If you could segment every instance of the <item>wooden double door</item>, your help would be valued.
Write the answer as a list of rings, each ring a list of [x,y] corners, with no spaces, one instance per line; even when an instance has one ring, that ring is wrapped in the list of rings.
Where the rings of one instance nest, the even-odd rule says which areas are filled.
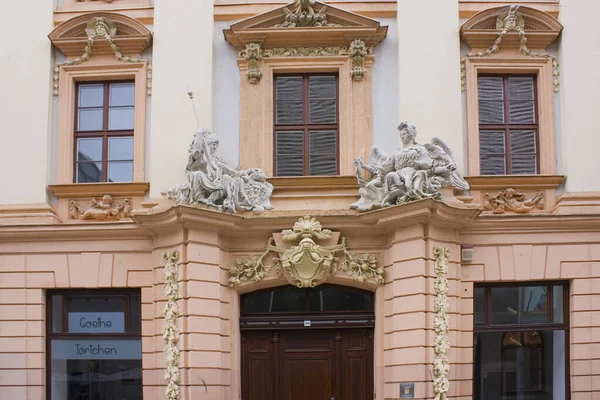
[[[242,400],[365,400],[373,398],[373,328],[351,329],[313,329],[307,328],[297,330],[241,331],[242,345]]]

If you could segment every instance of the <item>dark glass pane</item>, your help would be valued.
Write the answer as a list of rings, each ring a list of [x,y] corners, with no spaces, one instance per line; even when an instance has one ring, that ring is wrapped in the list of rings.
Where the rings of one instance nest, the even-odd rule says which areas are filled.
[[[117,162],[113,161],[108,163],[108,182],[129,182],[133,181],[133,162]]]
[[[62,299],[63,299],[62,295],[53,295],[51,300],[52,304],[52,333],[61,333],[62,331],[63,314]]]
[[[273,299],[271,307],[271,312],[289,312],[306,311],[306,290],[291,286],[284,286],[274,290],[273,295]]]
[[[336,98],[336,76],[309,76],[309,97],[311,100],[334,99]]]
[[[275,78],[275,89],[276,101],[285,100],[293,100],[303,102],[304,90],[303,80],[302,76],[279,76]]]
[[[118,106],[134,106],[134,83],[116,83],[110,84],[109,92],[109,107]]]
[[[498,155],[480,154],[480,171],[481,175],[506,175],[505,156],[503,155]]]
[[[479,123],[484,124],[497,124],[504,123],[504,106],[503,81],[501,77],[479,77],[478,80],[479,116]]]
[[[511,157],[511,174],[516,175],[533,175],[537,173],[536,158],[536,154],[513,154]]]
[[[336,155],[310,155],[309,175],[337,175],[337,159]]]
[[[374,307],[373,302],[373,294],[369,292],[346,287],[322,285],[309,290],[309,311],[373,311]]]
[[[565,381],[565,353],[566,347],[564,331],[560,331],[498,332],[475,333],[474,374],[474,394],[473,399],[482,400],[513,400],[526,399],[547,400],[566,399]]]
[[[544,286],[536,286],[532,287],[499,287],[491,289],[491,306],[492,310],[491,321],[492,324],[520,324],[543,323],[548,322],[547,288]]]
[[[276,124],[303,124],[303,101],[276,101]]]
[[[504,131],[495,131],[481,130],[479,135],[480,149],[480,153],[485,154],[505,154],[505,140]]]
[[[272,290],[265,290],[243,295],[240,298],[240,314],[258,313],[262,313],[271,312],[273,299],[274,295]]]
[[[83,84],[79,86],[79,92],[78,107],[102,107],[104,103],[104,84]]]
[[[77,145],[78,146],[77,153],[77,161],[102,161],[102,138],[77,138]]]
[[[108,399],[119,399],[142,400],[142,361],[141,340],[117,340],[104,339],[100,340],[51,340],[51,369],[50,374],[51,400]]]
[[[553,286],[553,323],[564,323],[563,294],[563,286]]]
[[[310,143],[310,151],[309,151],[311,155],[322,154],[333,154],[337,153],[336,138],[337,140],[337,132],[334,130],[325,131],[321,130],[315,131],[309,131]]]
[[[475,325],[484,325],[485,323],[486,312],[485,289],[483,288],[474,288],[474,320]]]
[[[534,77],[508,77],[509,100],[534,100]]]
[[[511,144],[511,154],[518,153],[528,153],[526,154],[536,153],[536,131],[532,130],[510,130]]]
[[[109,130],[132,130],[134,127],[134,107],[121,107],[117,108],[109,108]]]
[[[509,106],[510,124],[535,124],[535,105],[533,101],[511,101],[509,102]]]
[[[90,296],[68,296],[68,312],[124,312],[124,299],[122,296],[106,295],[92,295]]]
[[[85,183],[102,182],[102,163],[82,162],[77,164],[77,183]]]
[[[336,100],[310,100],[309,107],[310,123],[315,124],[321,124],[336,123]]]
[[[90,108],[88,109],[79,109],[78,114],[78,131],[101,131],[103,128],[103,108]]]
[[[124,301],[123,297],[110,296],[106,296],[67,296],[68,308],[68,332],[73,333],[89,334],[112,333],[125,333],[125,318]]]
[[[304,147],[304,133],[301,131],[277,131],[276,134],[277,139],[276,148],[276,154],[280,155],[283,154],[287,154],[302,155]]]
[[[108,139],[108,161],[129,161],[133,160],[133,137],[112,137]]]
[[[277,157],[276,172],[277,176],[304,176],[304,163],[303,156],[289,155],[279,155]]]
[[[129,324],[130,322],[129,331],[132,332],[141,332],[141,295],[130,295],[129,312]]]

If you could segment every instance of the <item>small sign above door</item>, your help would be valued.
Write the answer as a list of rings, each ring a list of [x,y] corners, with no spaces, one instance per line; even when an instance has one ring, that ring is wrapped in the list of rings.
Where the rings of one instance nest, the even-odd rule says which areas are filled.
[[[414,398],[414,383],[400,383],[400,398]]]

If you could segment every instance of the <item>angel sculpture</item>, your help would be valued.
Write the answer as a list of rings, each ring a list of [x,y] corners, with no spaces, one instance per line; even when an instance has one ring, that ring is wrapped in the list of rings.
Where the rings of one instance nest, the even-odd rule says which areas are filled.
[[[259,213],[273,208],[270,202],[270,196],[274,187],[267,181],[264,173],[259,168],[252,168],[242,171],[238,171],[228,166],[225,161],[215,155],[219,142],[217,136],[210,131],[201,129],[194,137],[189,149],[189,160],[185,172],[188,184],[176,185],[169,189],[167,194],[169,198],[174,200],[176,204],[194,205],[203,204],[214,207],[221,211],[234,213],[238,210],[252,211]]]
[[[438,138],[433,138],[431,143],[423,144],[418,144],[415,139],[417,132],[415,126],[403,121],[398,127],[402,147],[394,155],[389,156],[380,150],[377,146],[373,146],[367,165],[360,157],[354,160],[356,167],[356,174],[360,187],[359,191],[360,199],[349,207],[361,211],[366,211],[389,206],[427,198],[441,199],[439,188],[453,186],[460,190],[469,190],[469,185],[458,172],[450,150],[444,141]],[[369,174],[368,180],[363,177],[363,170]]]

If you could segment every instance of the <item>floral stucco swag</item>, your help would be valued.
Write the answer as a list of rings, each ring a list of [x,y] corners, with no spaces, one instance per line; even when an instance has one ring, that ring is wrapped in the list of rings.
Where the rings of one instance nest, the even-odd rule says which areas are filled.
[[[447,378],[450,368],[447,356],[450,346],[448,335],[449,329],[449,319],[447,312],[449,308],[448,295],[449,285],[446,276],[449,268],[448,263],[449,250],[446,248],[435,247],[433,251],[436,258],[434,268],[436,275],[434,286],[436,297],[434,303],[434,329],[436,333],[434,340],[434,349],[436,356],[434,362],[434,378],[433,383],[435,396],[434,400],[447,400],[447,393],[449,389],[449,382]]]
[[[180,400],[181,394],[179,385],[181,376],[179,371],[180,355],[178,344],[180,332],[177,323],[179,315],[179,309],[176,301],[179,295],[178,282],[178,268],[177,261],[179,257],[178,253],[176,251],[169,253],[164,253],[163,257],[165,264],[164,272],[165,282],[164,291],[167,302],[163,310],[165,321],[165,326],[163,330],[163,337],[165,341],[165,347],[164,352],[165,356],[166,368],[164,378],[168,381],[165,393],[168,400]]]

